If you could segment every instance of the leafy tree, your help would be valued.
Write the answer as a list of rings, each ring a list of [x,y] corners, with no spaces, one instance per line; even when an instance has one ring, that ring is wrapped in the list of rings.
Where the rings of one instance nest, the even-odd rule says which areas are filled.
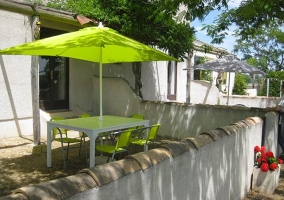
[[[101,22],[106,26],[116,30],[122,34],[137,40],[145,44],[155,46],[163,50],[167,51],[173,56],[181,59],[185,58],[185,55],[193,48],[194,34],[195,33],[194,28],[190,27],[188,22],[184,21],[177,21],[173,18],[176,13],[175,6],[168,2],[166,8],[162,1],[138,0],[135,1],[131,0],[70,0],[66,1],[56,0],[52,0],[48,2],[47,6],[84,15]]]
[[[83,15],[101,22],[106,26],[115,29],[120,33],[148,45],[154,46],[162,50],[166,51],[171,55],[182,60],[186,58],[187,53],[193,48],[193,42],[195,39],[194,35],[195,31],[194,28],[191,28],[188,22],[174,18],[177,13],[175,2],[169,1],[169,2],[145,0],[68,0],[64,1],[58,0],[49,0],[46,6]],[[132,67],[135,78],[135,93],[143,98],[140,90],[142,86],[140,79],[141,75],[141,62],[132,63]]]
[[[194,79],[197,80],[204,80],[211,81],[212,83],[213,79],[211,75],[211,70],[194,70]],[[207,58],[205,57],[200,57],[195,63],[195,65],[201,64],[206,62],[207,60]]]
[[[234,87],[233,90],[233,94],[242,95],[244,95],[246,92],[247,84],[245,75],[240,73],[237,73],[235,79]]]
[[[244,76],[247,83],[252,83],[252,77],[248,74],[243,74],[243,76]]]
[[[284,21],[284,0],[269,0],[271,1],[263,0],[242,0],[238,8],[229,9],[222,12],[217,19],[215,19],[213,24],[205,25],[203,29],[207,30],[208,35],[213,38],[212,43],[220,44],[226,36],[230,26],[234,24],[239,28],[237,32],[240,39],[246,39],[257,34],[258,29],[262,27],[267,26],[273,21],[277,22],[279,26],[282,26]],[[281,36],[282,40],[283,42],[283,36]]]
[[[249,36],[245,39],[241,40],[241,39],[236,40],[237,44],[234,47],[234,52],[238,53],[242,53],[250,64],[260,68],[264,71],[270,70],[274,70],[278,71],[284,69],[284,43],[281,38],[282,32],[277,23],[272,22],[266,27],[260,27],[256,32],[254,36]]]
[[[267,94],[267,79],[269,79],[269,92],[268,96],[273,97],[279,97],[280,95],[280,88],[281,80],[284,81],[284,71],[269,71],[267,73],[265,81],[260,82],[258,83],[262,86],[259,91],[259,95],[262,96],[266,96]]]

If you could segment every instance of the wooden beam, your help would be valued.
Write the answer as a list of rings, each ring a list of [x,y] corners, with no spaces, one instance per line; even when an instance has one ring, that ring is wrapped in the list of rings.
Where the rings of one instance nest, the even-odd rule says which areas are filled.
[[[40,131],[40,120],[39,101],[39,65],[38,56],[31,56],[31,86],[32,99],[33,119],[33,144],[35,145],[39,145],[40,143],[41,136]],[[37,22],[39,21],[39,16],[37,15],[33,15],[32,20],[31,31],[32,29],[32,40],[37,40],[35,39],[39,37],[35,37],[35,30],[37,26]]]

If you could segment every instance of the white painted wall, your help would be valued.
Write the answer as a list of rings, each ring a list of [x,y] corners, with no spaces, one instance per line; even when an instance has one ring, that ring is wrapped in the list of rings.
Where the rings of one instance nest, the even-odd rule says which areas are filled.
[[[192,137],[197,135],[203,131],[207,131],[230,124],[234,122],[250,116],[264,116],[265,112],[261,109],[253,109],[242,107],[236,107],[232,109],[230,106],[210,105],[200,105],[192,104],[194,105],[179,103],[152,101],[143,101],[134,94],[128,83],[124,79],[118,78],[105,78],[103,81],[104,88],[103,99],[103,110],[104,114],[108,114],[122,116],[130,116],[134,114],[142,114],[145,118],[150,120],[150,124],[161,123],[162,125],[160,128],[159,135],[171,138],[181,139],[187,137]],[[94,77],[93,82],[94,86],[93,97],[94,108],[99,108],[98,84],[99,80],[98,77]],[[94,109],[93,115],[99,115],[99,109]],[[210,121],[204,124],[208,120]]]
[[[227,105],[226,102],[227,104],[228,95],[226,94],[220,93],[217,88],[214,84],[206,81],[191,81],[190,96],[191,94],[191,103],[194,104],[200,104],[221,105]],[[262,108],[269,107],[277,105],[280,100],[280,97],[271,97],[259,96],[237,95],[229,95],[229,106],[240,105],[238,104],[243,105],[247,107],[253,107]]]
[[[93,88],[92,79],[94,72],[94,64],[91,62],[81,61],[83,60],[70,59],[69,78],[69,106],[70,110],[75,110],[77,105],[81,108],[86,112],[92,112],[92,94]]]
[[[193,149],[175,157],[170,158],[156,164],[154,158],[150,159],[145,154],[144,160],[153,164],[152,166],[142,170],[139,170],[121,177],[116,180],[103,185],[78,194],[69,199],[96,199],[101,200],[108,199],[112,200],[119,199],[139,199],[143,200],[154,199],[170,199],[174,200],[185,199],[194,199],[198,200],[209,199],[242,199],[246,195],[250,188],[250,181],[253,170],[254,153],[253,151],[254,145],[261,145],[261,139],[262,121],[248,128],[242,129],[238,129],[237,133],[231,134],[216,141],[210,142],[198,149]]]
[[[142,71],[141,77],[141,81],[143,85],[141,89],[142,95],[143,93],[143,98],[147,100],[160,100],[167,101],[167,86],[168,66],[167,68],[168,62],[164,61],[165,62],[157,62],[143,63],[141,73]]]
[[[0,58],[0,64],[1,68],[0,75],[0,94],[1,92],[0,105],[1,110],[0,117],[0,137],[8,137],[22,135],[31,135],[33,131],[32,122],[32,108],[30,66],[31,66],[31,56],[18,56],[2,55]],[[87,112],[97,114],[99,109],[98,93],[95,92],[93,77],[99,75],[98,64],[74,59],[70,59],[70,71],[69,88],[70,112],[66,115],[71,116],[77,116],[82,112]],[[125,63],[121,64],[111,64],[103,66],[103,77],[122,77],[126,79],[129,84],[120,85],[117,79],[118,83],[108,82],[110,79],[104,80],[103,91],[106,92],[103,97],[114,96],[112,99],[104,99],[104,104],[105,113],[111,113],[116,112],[121,115],[130,115],[133,111],[133,107],[137,106],[137,100],[131,99],[134,95],[132,91],[126,94],[124,92],[129,90],[129,85],[133,88],[135,84],[135,78],[132,71],[131,63]],[[0,41],[0,49],[31,41],[31,21],[30,17],[21,14],[8,12],[1,9],[0,16],[0,33],[2,38],[6,38]],[[142,75],[141,79],[143,86],[141,90],[145,100],[160,101],[167,102],[167,82],[168,76],[167,61],[162,62],[144,62],[142,68]],[[225,105],[225,97],[221,96],[216,90],[214,85],[198,84],[194,83],[190,92],[192,103],[218,104]],[[187,67],[186,62],[178,63],[177,96],[177,102],[185,102],[186,98],[186,93],[187,71],[182,70]],[[265,107],[265,105],[272,105],[275,101],[263,98],[259,99],[240,98],[232,97],[229,104],[243,104],[247,106],[260,107]],[[123,113],[114,110],[113,98],[115,100],[120,99],[120,103],[130,102],[130,99],[134,101],[126,107]],[[118,84],[117,90],[106,90],[104,86]],[[197,52],[195,53],[200,56],[206,56],[213,59],[214,55]],[[46,135],[46,129],[42,128],[41,133]],[[42,115],[41,118],[46,119],[46,116]],[[45,120],[43,120],[42,125],[44,127]],[[111,91],[113,94],[107,94]],[[209,91],[208,87],[212,88]]]
[[[220,93],[217,87],[212,83],[208,81],[191,81],[191,91],[190,89],[191,102],[189,103],[196,104],[220,104],[220,99],[222,95]]]
[[[0,101],[0,138],[5,137],[31,135],[32,133],[32,109],[31,86],[31,56],[16,56],[0,55],[0,92],[1,96]],[[28,42],[32,40],[31,29],[31,18],[24,15],[5,11],[0,9],[0,35],[2,39],[0,41],[0,49]]]
[[[266,123],[265,130],[263,130],[263,121],[257,117],[247,118],[225,127],[228,129],[218,130],[209,130],[214,135],[212,138],[208,135],[200,135],[191,139],[197,146],[187,140],[177,141],[168,145],[148,151],[130,155],[128,158],[79,171],[76,175],[62,178],[55,181],[44,182],[39,184],[23,187],[17,190],[18,197],[27,198],[38,197],[38,193],[49,199],[56,198],[57,185],[61,185],[60,189],[61,193],[60,197],[64,199],[96,199],[100,200],[111,199],[176,199],[242,199],[250,189],[252,175],[254,168],[254,148],[257,144],[259,147],[262,143],[277,156],[277,132],[278,124],[273,122],[277,121],[279,115],[269,112],[266,116]],[[262,142],[262,132],[266,132]]]

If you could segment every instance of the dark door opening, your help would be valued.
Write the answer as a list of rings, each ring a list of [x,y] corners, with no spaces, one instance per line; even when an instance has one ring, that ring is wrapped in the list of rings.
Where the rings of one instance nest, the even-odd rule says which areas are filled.
[[[40,107],[41,109],[46,111],[48,110],[69,109],[69,92],[68,88],[69,82],[69,60],[68,58],[48,56],[39,56],[39,85],[40,89],[39,93]],[[41,28],[41,38],[44,38],[60,34],[64,33],[57,30],[45,28]]]

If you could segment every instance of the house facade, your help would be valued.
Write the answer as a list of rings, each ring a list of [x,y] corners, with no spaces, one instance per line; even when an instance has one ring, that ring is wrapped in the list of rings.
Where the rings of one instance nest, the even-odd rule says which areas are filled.
[[[80,60],[58,57],[54,57],[40,56],[36,58],[29,56],[0,55],[0,64],[1,68],[0,77],[1,108],[0,119],[0,138],[5,137],[31,135],[35,129],[40,130],[42,134],[46,134],[45,121],[49,119],[51,115],[61,113],[68,117],[78,116],[81,112],[87,112],[97,116],[99,111],[96,100],[96,95],[93,82],[94,77],[99,77],[99,64]],[[24,1],[15,1],[0,0],[0,33],[1,37],[0,44],[1,49],[64,33],[75,31],[88,26],[97,26],[94,22],[83,25],[80,24],[80,18],[74,13],[64,12],[48,8]],[[166,101],[189,102],[188,95],[193,100],[198,98],[191,97],[196,94],[199,95],[200,91],[195,91],[195,87],[189,85],[193,78],[193,71],[183,70],[191,65],[192,66],[198,58],[203,57],[210,59],[215,59],[222,53],[228,53],[222,49],[211,47],[210,51],[206,50],[209,45],[200,41],[195,41],[195,47],[188,62],[187,60],[178,63],[165,61],[153,62],[146,62],[142,63],[141,74],[141,80],[142,86],[141,91],[143,99],[155,101]],[[135,77],[132,70],[132,63],[116,63],[114,64],[108,64],[103,66],[103,76],[106,82],[108,77],[116,77],[125,79],[132,88],[135,88]],[[43,123],[38,127],[36,120],[39,118]],[[217,74],[213,74],[213,82],[216,81]],[[103,96],[108,96],[108,91],[103,91]],[[118,96],[123,96],[123,93],[116,91]]]

